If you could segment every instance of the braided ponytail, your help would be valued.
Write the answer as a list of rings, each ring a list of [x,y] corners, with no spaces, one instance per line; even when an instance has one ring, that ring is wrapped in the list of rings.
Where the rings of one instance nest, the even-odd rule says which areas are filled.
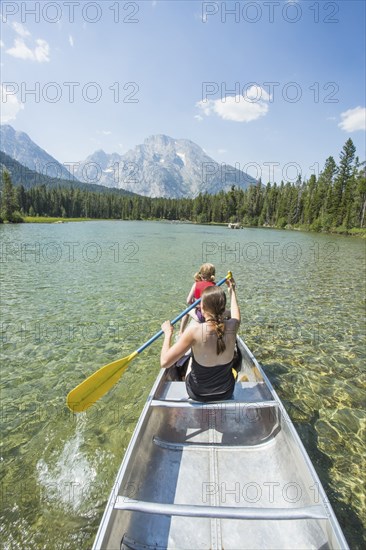
[[[223,316],[226,306],[226,296],[224,291],[220,288],[216,286],[212,286],[205,289],[202,294],[202,305],[205,311],[210,313],[211,320],[213,323],[217,338],[216,351],[218,356],[225,351],[226,347],[224,338],[225,334],[225,324],[223,320]]]
[[[216,333],[217,337],[216,349],[217,355],[219,355],[225,351],[226,347],[225,341],[224,338],[225,329],[225,325],[222,318],[218,317],[213,320]]]

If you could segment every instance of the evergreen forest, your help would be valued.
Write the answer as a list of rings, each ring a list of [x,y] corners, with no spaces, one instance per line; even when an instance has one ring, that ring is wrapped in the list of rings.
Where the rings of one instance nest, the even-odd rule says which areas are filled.
[[[359,162],[353,142],[349,138],[341,151],[338,165],[331,155],[326,161],[323,169],[318,176],[312,174],[306,182],[299,176],[296,182],[285,182],[263,185],[261,181],[245,190],[233,186],[229,192],[221,192],[215,195],[199,194],[194,198],[152,198],[135,195],[127,196],[111,192],[106,193],[62,186],[50,188],[44,184],[27,189],[22,185],[13,186],[10,173],[3,169],[0,211],[1,220],[14,223],[23,221],[24,217],[45,217],[144,220],[175,220],[199,223],[238,223],[243,226],[260,226],[282,228],[300,228],[315,231],[337,231],[346,233],[353,229],[362,229],[366,227],[366,174],[365,162]]]

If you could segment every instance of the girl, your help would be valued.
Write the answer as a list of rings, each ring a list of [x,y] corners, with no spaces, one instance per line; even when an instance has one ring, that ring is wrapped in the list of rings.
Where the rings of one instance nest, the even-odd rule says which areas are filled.
[[[235,383],[235,378],[233,373],[234,355],[237,334],[240,323],[240,312],[235,291],[235,283],[233,279],[226,280],[229,290],[231,309],[231,318],[224,321],[224,316],[226,304],[226,294],[220,287],[212,286],[205,289],[202,294],[201,310],[205,320],[202,324],[191,324],[177,342],[171,347],[173,328],[169,321],[164,322],[161,327],[164,333],[164,339],[160,359],[162,368],[169,368],[191,348],[192,352],[192,368],[186,379],[187,394],[193,399],[200,401],[206,401],[228,399],[232,396]]]
[[[200,298],[204,289],[210,286],[215,286],[215,265],[208,263],[206,263],[201,266],[199,270],[194,276],[195,283],[193,285],[187,297],[187,304],[192,304],[196,300]],[[201,313],[201,309],[200,305],[195,308],[195,310],[186,315],[182,318],[180,327],[179,336],[181,336],[186,327],[188,320],[188,315],[190,315],[197,321],[201,323],[205,321]]]

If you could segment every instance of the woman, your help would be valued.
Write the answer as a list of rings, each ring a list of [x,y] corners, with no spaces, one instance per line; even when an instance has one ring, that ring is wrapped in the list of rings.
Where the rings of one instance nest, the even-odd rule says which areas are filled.
[[[192,352],[192,369],[186,378],[186,384],[188,395],[193,399],[201,401],[228,399],[232,396],[235,383],[235,377],[233,372],[234,356],[236,337],[240,323],[240,312],[236,296],[234,279],[230,279],[226,281],[229,288],[231,316],[229,320],[224,319],[226,304],[226,294],[220,287],[212,286],[205,289],[202,294],[201,310],[206,322],[201,324],[195,323],[191,324],[176,343],[171,347],[173,328],[169,321],[164,322],[161,327],[164,333],[164,339],[160,359],[162,368],[169,368],[191,348]]]

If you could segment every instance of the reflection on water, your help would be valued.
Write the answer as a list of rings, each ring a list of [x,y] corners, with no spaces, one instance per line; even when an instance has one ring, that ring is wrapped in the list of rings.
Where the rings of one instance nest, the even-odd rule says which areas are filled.
[[[73,417],[64,406],[67,392],[102,365],[131,353],[159,329],[162,320],[176,316],[185,306],[185,299],[192,282],[192,275],[203,261],[215,263],[219,279],[231,268],[236,278],[243,319],[241,333],[264,367],[291,416],[312,459],[352,548],[363,548],[361,523],[366,524],[364,495],[362,491],[365,387],[364,307],[365,291],[365,244],[363,240],[303,233],[252,229],[233,231],[220,227],[140,222],[94,222],[73,224],[9,226],[0,227],[3,242],[1,264],[2,308],[2,433],[3,519],[2,536],[6,548],[90,548],[117,470],[145,400],[158,371],[159,342],[133,361],[118,386],[82,416]]]

